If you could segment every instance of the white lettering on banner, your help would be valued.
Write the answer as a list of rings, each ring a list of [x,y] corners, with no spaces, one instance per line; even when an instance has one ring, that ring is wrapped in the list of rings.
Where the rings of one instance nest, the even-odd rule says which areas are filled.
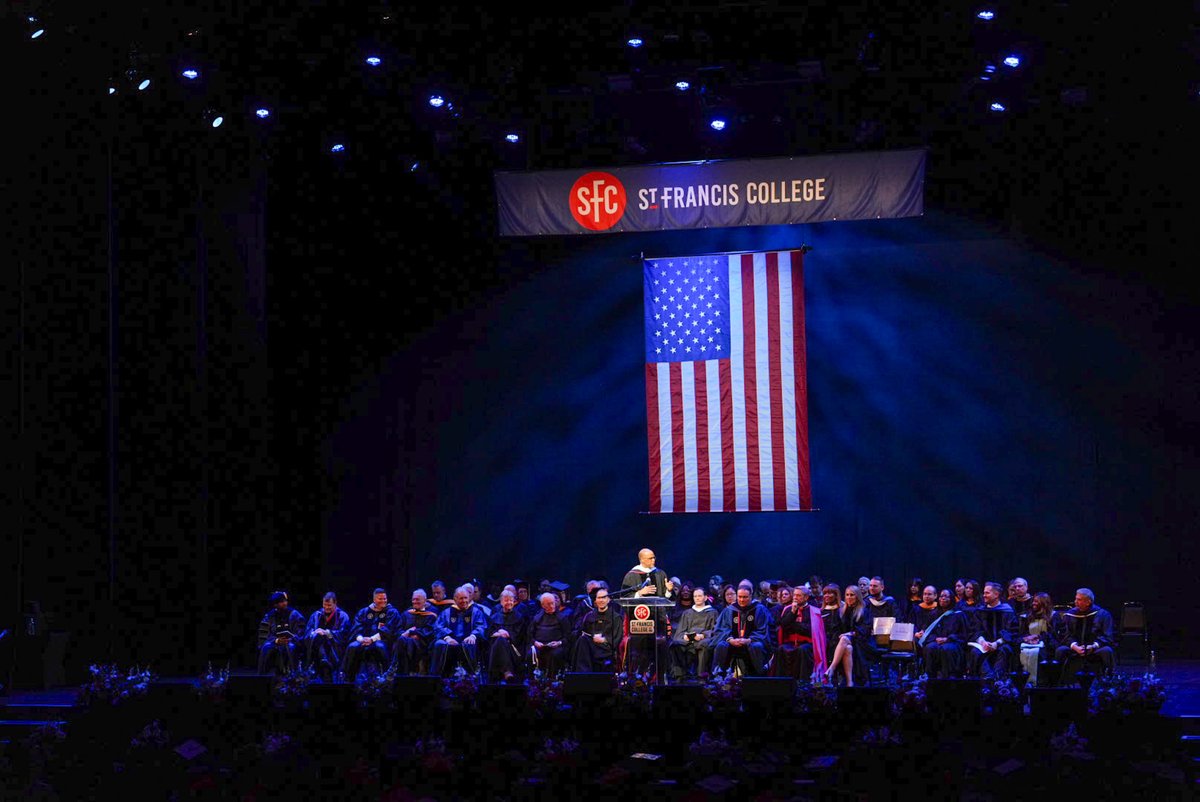
[[[751,182],[746,185],[746,199],[748,204],[757,205],[822,201],[826,200],[826,178],[816,179],[794,179],[790,181],[764,182]]]
[[[660,202],[663,209],[676,209],[702,207],[736,206],[740,201],[738,184],[700,184],[684,186],[668,186],[644,188],[638,191],[638,209],[643,210],[658,208]]]
[[[619,210],[619,206],[616,201],[619,191],[617,187],[606,183],[602,180],[594,180],[591,187],[583,186],[578,189],[577,196],[580,203],[576,211],[581,215],[590,215],[595,223],[601,222],[601,210],[608,215],[615,215]]]

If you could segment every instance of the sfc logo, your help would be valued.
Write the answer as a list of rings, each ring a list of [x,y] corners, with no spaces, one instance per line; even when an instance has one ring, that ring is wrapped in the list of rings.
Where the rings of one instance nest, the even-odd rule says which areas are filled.
[[[592,171],[577,179],[572,187],[570,195],[571,212],[577,222],[584,228],[594,231],[604,231],[615,225],[622,217],[626,207],[626,191],[620,181],[612,174],[600,171]]]
[[[642,621],[647,620],[650,616],[650,610],[649,606],[644,604],[635,606],[634,614],[635,618]]]

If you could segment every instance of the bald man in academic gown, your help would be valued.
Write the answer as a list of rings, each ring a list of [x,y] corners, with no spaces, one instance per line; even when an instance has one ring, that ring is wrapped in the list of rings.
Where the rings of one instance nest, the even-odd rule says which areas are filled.
[[[632,673],[644,673],[657,665],[656,679],[665,677],[670,667],[669,642],[669,613],[666,607],[654,609],[655,635],[625,635],[625,668]],[[678,590],[665,572],[657,568],[656,556],[652,550],[645,548],[638,552],[638,563],[627,572],[622,582],[622,590],[638,588],[632,595],[637,598],[653,596],[675,600]]]
[[[1070,682],[1076,672],[1092,667],[1104,673],[1112,672],[1114,661],[1112,643],[1112,616],[1108,611],[1094,604],[1094,593],[1086,587],[1076,591],[1074,608],[1062,614],[1061,619],[1062,629],[1060,642],[1056,651],[1056,659],[1062,664],[1062,680]]]

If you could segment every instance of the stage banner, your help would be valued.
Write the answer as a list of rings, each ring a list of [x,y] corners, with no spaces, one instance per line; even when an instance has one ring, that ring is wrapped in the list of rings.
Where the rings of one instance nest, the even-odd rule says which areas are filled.
[[[644,261],[645,372],[649,470],[649,513],[812,510],[808,449],[807,394],[802,251],[784,251],[650,259]]]
[[[813,223],[821,221],[911,217],[923,214],[925,150],[907,150],[773,159],[680,163],[595,170],[568,170],[520,173],[500,172],[494,174],[501,236],[528,236],[605,233]]]

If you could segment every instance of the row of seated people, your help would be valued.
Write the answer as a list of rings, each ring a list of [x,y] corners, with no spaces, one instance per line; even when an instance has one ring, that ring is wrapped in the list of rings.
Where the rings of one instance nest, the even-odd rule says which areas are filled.
[[[1022,667],[1035,679],[1046,664],[1053,666],[1055,682],[1089,666],[1108,672],[1113,664],[1111,615],[1096,605],[1091,590],[1080,588],[1072,610],[1059,612],[1045,593],[1029,594],[1025,580],[1013,580],[1018,592],[1003,602],[999,583],[964,582],[961,594],[924,585],[901,604],[885,593],[883,581],[877,577],[844,589],[829,583],[814,595],[809,584],[774,587],[757,599],[752,584],[745,580],[717,607],[708,589],[681,582],[685,594],[663,619],[659,636],[629,636],[621,609],[610,601],[607,583],[594,579],[573,607],[561,605],[561,595],[549,591],[534,599],[510,584],[492,608],[478,601],[479,587],[466,584],[440,605],[419,589],[412,594],[412,606],[403,613],[388,603],[386,591],[376,588],[372,601],[351,620],[330,592],[308,620],[290,608],[286,594],[278,591],[260,626],[259,671],[287,671],[300,656],[326,676],[338,671],[352,678],[366,663],[403,673],[449,674],[457,665],[503,682],[536,667],[546,672],[612,670],[653,671],[660,676],[704,678],[712,668],[726,670],[736,665],[743,673],[785,675],[808,681],[854,685],[869,682],[869,668],[886,650],[874,633],[875,619],[888,618],[913,624],[915,658],[930,677],[1002,675]]]

